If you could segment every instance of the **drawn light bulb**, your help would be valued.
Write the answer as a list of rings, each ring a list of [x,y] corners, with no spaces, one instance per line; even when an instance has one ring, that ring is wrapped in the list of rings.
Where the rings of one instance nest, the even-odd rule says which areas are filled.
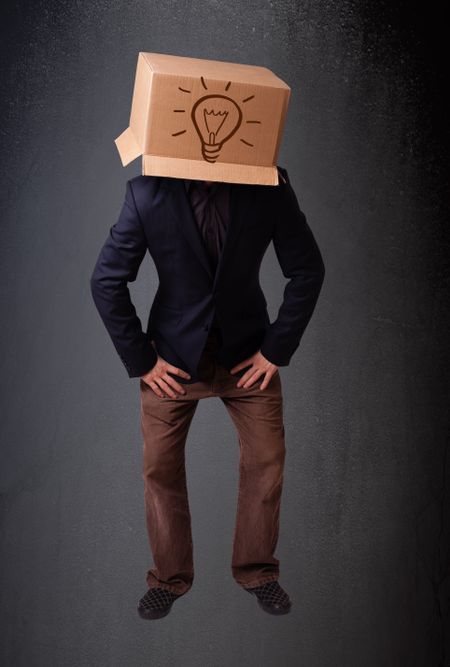
[[[238,105],[229,97],[222,95],[208,95],[197,100],[192,109],[191,116],[195,127],[201,141],[202,149],[202,156],[206,161],[214,163],[219,156],[224,143],[230,139],[240,126],[242,119],[242,112]]]

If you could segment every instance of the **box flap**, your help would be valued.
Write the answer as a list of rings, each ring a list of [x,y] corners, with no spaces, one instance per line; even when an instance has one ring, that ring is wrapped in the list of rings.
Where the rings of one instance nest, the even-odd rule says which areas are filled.
[[[130,127],[128,127],[115,141],[123,166],[127,165],[142,154],[142,151]]]

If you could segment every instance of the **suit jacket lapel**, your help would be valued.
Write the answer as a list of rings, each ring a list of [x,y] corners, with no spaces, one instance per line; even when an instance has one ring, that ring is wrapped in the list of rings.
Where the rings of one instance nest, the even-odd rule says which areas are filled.
[[[236,241],[251,202],[251,189],[244,184],[232,183],[230,188],[229,211],[229,222],[225,237],[224,243],[215,275],[211,267],[210,261],[194,216],[183,179],[164,177],[164,183],[168,212],[175,217],[178,229],[191,246],[201,264],[208,274],[215,287],[226,263],[233,258],[233,247]]]

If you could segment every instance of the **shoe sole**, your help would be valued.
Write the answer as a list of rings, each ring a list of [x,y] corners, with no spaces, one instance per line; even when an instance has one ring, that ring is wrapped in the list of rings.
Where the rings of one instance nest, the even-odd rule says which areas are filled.
[[[291,603],[289,606],[281,607],[275,607],[271,605],[268,605],[263,602],[259,599],[257,597],[257,601],[260,607],[265,611],[273,615],[281,615],[289,613],[291,609]]]
[[[153,620],[158,619],[164,617],[172,610],[173,603],[162,609],[158,610],[145,610],[139,606],[137,609],[140,617],[145,620]]]

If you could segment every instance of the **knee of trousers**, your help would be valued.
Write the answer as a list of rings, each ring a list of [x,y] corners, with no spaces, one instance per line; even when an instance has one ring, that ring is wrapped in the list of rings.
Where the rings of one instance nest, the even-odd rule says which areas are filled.
[[[153,480],[161,482],[173,480],[177,479],[180,474],[184,474],[184,457],[182,453],[177,456],[172,453],[152,451],[152,452],[146,451],[143,458],[142,473],[143,478],[148,481]]]
[[[286,448],[284,438],[273,438],[262,446],[254,447],[246,451],[242,451],[241,460],[241,466],[249,468],[253,467],[264,468],[273,468],[279,466],[281,469],[284,465],[286,454]]]

